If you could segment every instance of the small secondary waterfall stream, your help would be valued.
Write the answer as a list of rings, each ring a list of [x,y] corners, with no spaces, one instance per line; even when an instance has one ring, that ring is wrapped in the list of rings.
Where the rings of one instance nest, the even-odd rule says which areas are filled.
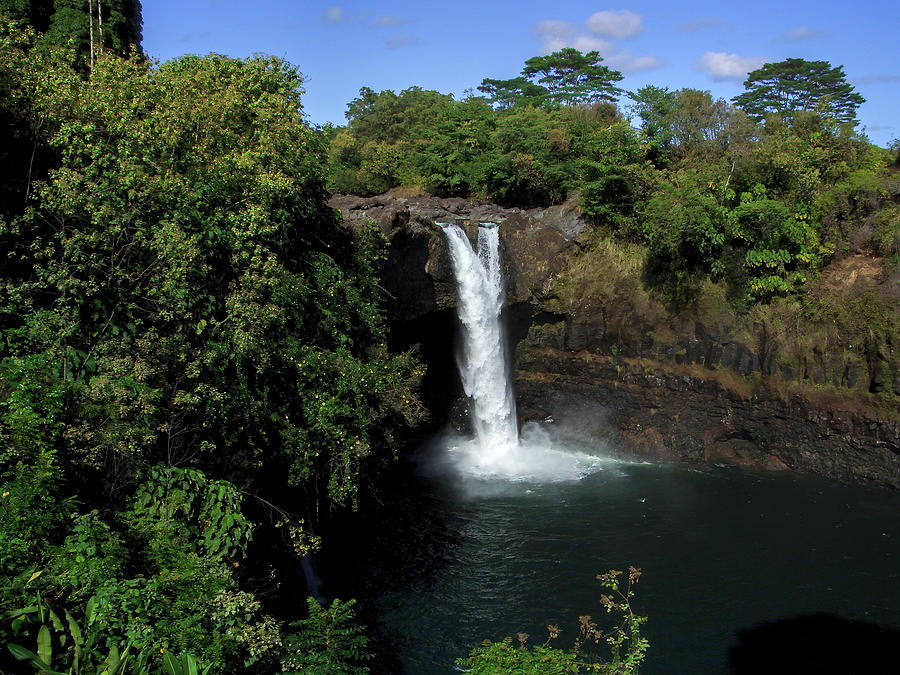
[[[487,461],[504,456],[518,446],[518,432],[515,409],[505,353],[501,319],[504,291],[499,246],[499,226],[484,222],[478,227],[477,250],[473,249],[465,232],[457,224],[441,224],[446,235],[458,289],[458,314],[462,324],[463,340],[462,353],[458,363],[464,390],[471,400],[471,416],[482,459]]]

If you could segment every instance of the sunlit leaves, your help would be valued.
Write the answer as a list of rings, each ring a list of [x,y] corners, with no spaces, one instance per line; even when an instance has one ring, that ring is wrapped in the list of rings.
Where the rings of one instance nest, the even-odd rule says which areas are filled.
[[[774,113],[790,120],[799,111],[814,111],[839,122],[855,122],[855,111],[865,100],[846,79],[842,66],[832,67],[828,61],[808,61],[798,58],[790,58],[780,62],[765,64],[760,68],[749,73],[744,84],[746,91],[733,99],[754,118],[761,119],[767,114]]]

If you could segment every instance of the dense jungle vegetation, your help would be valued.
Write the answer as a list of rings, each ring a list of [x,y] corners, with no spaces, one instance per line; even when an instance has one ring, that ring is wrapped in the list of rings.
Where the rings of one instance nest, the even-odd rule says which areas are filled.
[[[376,274],[385,242],[377,233],[345,231],[325,203],[325,159],[318,137],[302,120],[302,78],[295,68],[275,58],[184,57],[158,66],[143,59],[136,42],[100,42],[62,44],[6,15],[0,25],[0,117],[3,176],[0,221],[0,516],[0,671],[97,673],[190,672],[194,658],[208,673],[302,671],[359,653],[364,640],[349,624],[350,604],[308,612],[304,603],[274,615],[272,598],[284,580],[277,559],[297,560],[315,546],[316,514],[355,506],[359,492],[393,456],[393,432],[422,416],[414,390],[422,368],[412,355],[387,353]]]
[[[520,77],[509,80],[485,79],[479,88],[485,96],[470,95],[459,102],[449,95],[413,87],[401,92],[363,90],[347,109],[348,126],[328,129],[330,186],[334,191],[371,195],[394,189],[438,195],[481,198],[523,207],[556,204],[575,197],[604,237],[646,246],[648,276],[652,285],[677,304],[691,301],[704,277],[727,284],[732,301],[741,308],[802,289],[806,280],[824,266],[836,252],[853,247],[896,260],[900,252],[898,142],[889,150],[872,145],[855,130],[855,109],[864,99],[845,81],[842,68],[795,58],[751,72],[738,104],[715,99],[706,91],[647,86],[628,94],[614,85],[623,76],[602,66],[596,52],[585,55],[569,48],[527,61]]]
[[[386,243],[377,230],[349,232],[325,203],[330,190],[373,194],[396,188],[529,206],[578,198],[601,236],[645,246],[649,283],[673,303],[689,302],[704,277],[724,282],[738,308],[795,293],[842,247],[859,246],[898,262],[898,151],[875,147],[854,131],[852,114],[860,96],[845,88],[842,73],[821,62],[816,80],[839,88],[791,97],[785,110],[760,96],[733,106],[702,91],[648,87],[627,95],[595,53],[562,52],[528,60],[520,78],[483,81],[483,96],[454,97],[417,88],[377,93],[365,87],[348,107],[348,126],[312,130],[302,117],[302,74],[279,58],[186,57],[155,65],[141,54],[139,2],[0,1],[0,465],[0,671],[83,673],[365,672],[367,639],[353,621],[353,601],[295,607],[282,593],[304,557],[318,546],[319,514],[355,508],[395,455],[396,435],[425,417],[415,391],[424,369],[412,353],[389,353],[377,279]],[[499,642],[469,656],[469,668],[486,667],[478,659],[549,659],[567,671],[577,667],[575,652],[521,649]],[[632,622],[636,647],[620,658],[638,658],[643,645]],[[630,108],[641,122],[636,129],[624,115]]]

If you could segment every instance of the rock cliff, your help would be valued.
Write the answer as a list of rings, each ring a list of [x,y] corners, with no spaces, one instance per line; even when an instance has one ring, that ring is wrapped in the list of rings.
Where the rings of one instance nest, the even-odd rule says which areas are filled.
[[[442,393],[430,402],[449,410],[460,393],[452,374],[455,286],[444,239],[435,223],[454,221],[466,227],[472,237],[478,222],[500,222],[507,283],[511,341],[516,353],[516,388],[521,418],[566,422],[615,451],[657,459],[726,462],[770,469],[790,469],[834,478],[900,488],[900,373],[895,352],[897,318],[844,335],[836,318],[804,324],[791,307],[765,307],[737,317],[716,289],[706,289],[693,307],[675,312],[665,307],[643,284],[641,252],[592,240],[591,229],[574,201],[550,208],[525,210],[463,200],[383,195],[369,199],[339,194],[330,200],[350,225],[372,220],[392,243],[382,283],[389,298],[388,314],[402,343],[421,343],[423,356],[437,373],[430,385]],[[850,255],[837,259],[822,276],[821,289],[847,299],[848,312],[864,312],[868,302],[889,303],[900,296],[900,275],[889,275],[870,258]]]

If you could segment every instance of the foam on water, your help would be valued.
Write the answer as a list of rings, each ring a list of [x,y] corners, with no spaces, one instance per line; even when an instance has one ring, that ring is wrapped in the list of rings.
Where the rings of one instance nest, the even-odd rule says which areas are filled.
[[[521,438],[512,451],[499,455],[484,455],[477,438],[471,439],[460,436],[447,436],[444,441],[452,467],[463,477],[480,480],[501,480],[515,482],[551,483],[577,480],[610,466],[622,463],[618,460],[590,454],[555,443],[547,431],[535,423],[529,423],[523,427]]]

